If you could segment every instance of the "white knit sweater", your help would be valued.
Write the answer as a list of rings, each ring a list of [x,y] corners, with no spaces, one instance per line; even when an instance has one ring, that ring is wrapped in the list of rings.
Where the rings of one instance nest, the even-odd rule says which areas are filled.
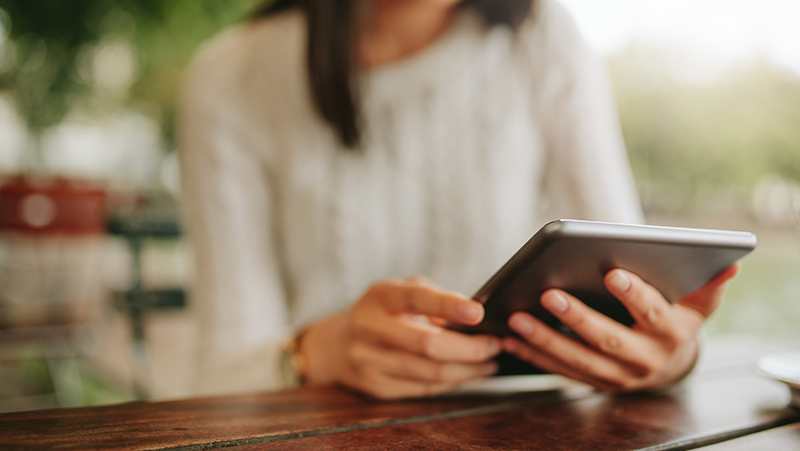
[[[304,59],[305,25],[301,13],[291,12],[229,30],[203,49],[189,73],[182,99],[180,140],[187,225],[196,259],[196,283],[191,293],[201,332],[197,391],[204,394],[280,388],[280,344],[290,334],[317,319],[348,306],[372,283],[382,278],[424,275],[442,287],[470,295],[545,222],[559,218],[578,218],[636,223],[643,220],[627,162],[608,81],[563,8],[550,0],[539,0],[537,9],[516,34],[506,27],[487,28],[474,13],[462,12],[444,36],[415,56],[361,74],[365,123],[363,150],[342,149],[332,128],[319,117],[310,100]]]

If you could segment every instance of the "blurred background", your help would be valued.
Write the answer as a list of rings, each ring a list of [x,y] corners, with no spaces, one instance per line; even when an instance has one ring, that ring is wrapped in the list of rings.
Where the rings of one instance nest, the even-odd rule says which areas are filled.
[[[31,0],[0,0],[0,411],[119,402],[138,398],[159,399],[186,396],[195,331],[188,319],[191,259],[181,234],[179,177],[175,146],[175,104],[183,70],[201,43],[223,28],[244,21],[258,0]],[[752,334],[800,345],[800,60],[800,3],[795,0],[607,0],[563,0],[591,45],[606,62],[613,82],[631,162],[649,224],[748,230],[759,234],[759,248],[745,259],[742,273],[731,285],[727,301],[706,327],[711,335]]]

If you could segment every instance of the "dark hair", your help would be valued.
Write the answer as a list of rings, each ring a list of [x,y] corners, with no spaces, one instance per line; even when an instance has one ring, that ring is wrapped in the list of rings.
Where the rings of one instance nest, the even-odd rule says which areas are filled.
[[[312,99],[321,116],[336,129],[342,143],[349,147],[357,147],[360,141],[360,125],[359,94],[356,76],[355,44],[357,39],[356,6],[360,0],[266,0],[252,15],[254,21],[293,8],[302,8],[307,18],[307,66]],[[531,11],[533,0],[462,0],[459,6],[472,8],[480,14],[488,25],[505,25],[516,28]]]

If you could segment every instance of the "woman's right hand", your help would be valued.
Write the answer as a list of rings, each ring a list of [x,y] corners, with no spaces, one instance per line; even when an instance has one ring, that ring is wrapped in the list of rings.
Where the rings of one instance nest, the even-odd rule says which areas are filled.
[[[489,360],[501,352],[501,341],[496,337],[484,335],[467,335],[441,327],[446,322],[470,325],[478,324],[485,314],[480,303],[455,293],[442,290],[419,278],[402,280],[387,280],[375,284],[347,311],[328,317],[308,327],[301,336],[298,351],[306,361],[305,378],[309,386],[336,383],[381,399],[392,399],[435,395],[455,389],[464,382],[494,374],[497,370],[497,364]]]

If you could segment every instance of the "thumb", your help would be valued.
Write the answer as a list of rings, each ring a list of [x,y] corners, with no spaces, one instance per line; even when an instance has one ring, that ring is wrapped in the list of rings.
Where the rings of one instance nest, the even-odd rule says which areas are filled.
[[[695,310],[701,314],[705,318],[709,317],[719,306],[723,300],[725,290],[728,282],[739,273],[742,264],[738,262],[716,275],[713,279],[678,302],[679,305]]]

